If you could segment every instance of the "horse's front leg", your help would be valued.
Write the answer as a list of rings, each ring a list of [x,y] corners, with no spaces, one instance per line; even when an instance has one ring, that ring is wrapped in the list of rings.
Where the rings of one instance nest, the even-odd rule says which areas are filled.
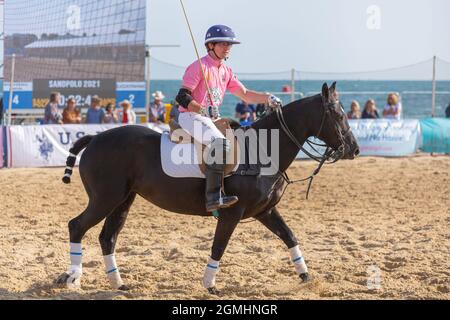
[[[212,294],[220,294],[215,285],[215,279],[219,269],[219,263],[225,251],[227,245],[231,236],[242,217],[244,210],[243,208],[235,207],[220,210],[220,214],[216,229],[211,253],[205,271],[203,279],[203,286]]]
[[[297,240],[290,228],[286,224],[278,211],[275,207],[258,216],[257,219],[259,221],[271,231],[275,234],[285,243],[288,248],[297,273],[302,281],[306,282],[310,280],[307,267],[301,251]]]

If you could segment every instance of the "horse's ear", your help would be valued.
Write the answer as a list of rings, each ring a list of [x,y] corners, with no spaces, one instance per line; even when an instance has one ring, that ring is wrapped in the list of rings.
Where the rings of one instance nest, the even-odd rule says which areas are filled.
[[[325,103],[329,101],[330,93],[330,91],[328,87],[327,83],[324,83],[322,87],[322,98]]]
[[[329,90],[332,95],[336,90],[336,86],[337,82],[335,80],[331,86]]]

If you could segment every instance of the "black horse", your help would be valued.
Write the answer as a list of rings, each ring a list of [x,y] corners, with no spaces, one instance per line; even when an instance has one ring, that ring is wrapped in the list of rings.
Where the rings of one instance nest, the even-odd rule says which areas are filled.
[[[80,161],[79,170],[83,184],[89,197],[87,208],[78,216],[69,222],[70,243],[80,244],[85,233],[91,228],[106,218],[99,239],[104,257],[113,255],[118,235],[124,225],[129,210],[137,194],[163,209],[182,214],[204,216],[212,216],[205,208],[205,180],[197,178],[171,178],[162,171],[160,152],[161,134],[141,126],[125,126],[103,132],[95,136],[85,136],[75,143],[68,161],[69,166],[65,171],[70,173],[75,161],[74,156],[86,147]],[[215,286],[215,273],[230,238],[237,225],[242,220],[254,217],[280,238],[289,249],[298,248],[298,242],[293,233],[284,221],[276,206],[281,199],[286,183],[285,171],[296,158],[301,147],[308,137],[316,136],[326,143],[340,159],[352,159],[359,154],[358,145],[351,131],[344,111],[337,97],[335,82],[330,88],[324,83],[321,94],[299,100],[284,106],[278,114],[274,112],[250,126],[257,131],[261,129],[279,130],[279,173],[270,176],[258,175],[251,176],[233,175],[225,179],[225,189],[228,193],[239,196],[239,202],[232,207],[221,210],[215,233],[210,260],[218,263],[208,265],[203,284],[212,293],[217,293]],[[72,268],[57,279],[57,283],[69,285],[78,282],[82,272],[75,272]],[[309,277],[305,266],[296,265],[297,272],[302,281],[307,281]],[[116,289],[127,289],[117,274],[120,280],[113,281],[110,277],[111,285]],[[302,259],[301,254],[292,255],[295,264]],[[112,272],[118,274],[117,267],[113,265]],[[65,179],[68,183],[70,174],[66,174]]]

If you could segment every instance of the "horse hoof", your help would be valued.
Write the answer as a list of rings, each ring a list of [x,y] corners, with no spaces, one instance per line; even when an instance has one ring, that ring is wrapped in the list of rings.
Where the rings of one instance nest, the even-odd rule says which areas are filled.
[[[131,289],[129,287],[125,285],[121,285],[118,289],[118,290],[123,291],[128,291]]]
[[[213,295],[219,295],[220,293],[220,291],[215,287],[210,287],[212,288],[207,288],[208,292]]]
[[[66,285],[68,278],[69,280],[70,275],[68,273],[64,273],[62,274],[55,280],[55,284],[59,286]]]
[[[307,273],[303,273],[299,275],[299,276],[303,283],[306,283],[310,281],[311,279],[310,275]]]
[[[55,284],[60,287],[65,287],[69,289],[79,289],[81,286],[80,282],[80,278],[75,278],[71,275],[67,273],[63,273],[56,279]]]
[[[63,183],[68,184],[70,184],[71,180],[71,178],[66,176],[65,175],[62,179]]]

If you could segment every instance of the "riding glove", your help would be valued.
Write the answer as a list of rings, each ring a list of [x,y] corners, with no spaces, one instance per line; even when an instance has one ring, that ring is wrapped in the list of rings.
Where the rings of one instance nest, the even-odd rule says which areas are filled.
[[[200,115],[201,115],[205,117],[210,117],[208,110],[208,108],[206,107],[201,107],[200,112],[199,110]]]
[[[268,104],[270,108],[274,109],[282,107],[282,100],[277,97],[271,94],[268,99]]]
[[[218,106],[210,106],[208,107],[209,115],[212,119],[216,119],[220,117],[219,108]]]

